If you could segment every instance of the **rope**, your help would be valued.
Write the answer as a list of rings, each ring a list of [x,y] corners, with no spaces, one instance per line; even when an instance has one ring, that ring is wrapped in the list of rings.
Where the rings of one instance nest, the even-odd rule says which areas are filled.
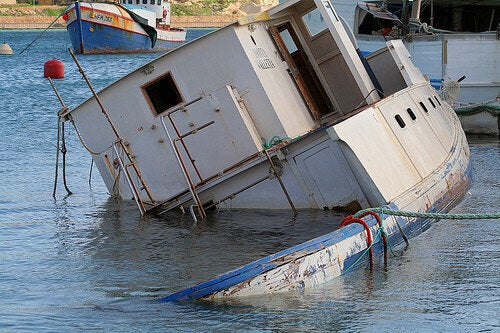
[[[101,153],[91,150],[81,136],[81,135],[78,130],[74,121],[70,114],[68,114],[67,117],[75,130],[76,133],[79,140],[84,148],[92,155],[98,155]]]
[[[371,231],[369,226],[368,225],[362,218],[358,217],[353,217],[352,215],[348,215],[350,216],[345,217],[341,223],[340,226],[345,226],[349,224],[356,223],[361,224],[364,228],[366,232],[367,244],[367,249],[369,249],[370,265],[372,268],[373,264],[373,258],[372,243],[373,245]]]
[[[391,209],[386,207],[378,207],[374,208],[369,208],[361,210],[354,214],[354,217],[358,217],[362,214],[366,212],[371,211],[383,214],[396,216],[409,217],[429,218],[438,219],[500,219],[500,213],[494,213],[472,214],[458,214],[440,213],[418,212],[411,212]]]
[[[383,206],[381,207],[363,209],[353,215],[349,215],[343,220],[341,225],[357,222],[363,217],[370,215],[375,217],[379,226],[377,233],[373,236],[373,240],[369,239],[369,232],[367,235],[368,246],[354,263],[343,271],[341,275],[345,274],[358,264],[365,256],[368,252],[370,255],[370,265],[372,268],[372,246],[378,242],[379,237],[383,237],[384,247],[384,259],[386,262],[387,244],[393,254],[391,245],[381,221],[377,214],[377,213],[396,216],[409,217],[414,217],[440,219],[500,219],[500,213],[470,214],[462,214],[410,212],[392,209]],[[398,226],[407,245],[408,245],[407,238],[398,222]]]
[[[261,138],[262,142],[262,147],[267,150],[268,149],[274,146],[283,142],[290,141],[290,137],[289,139],[288,137],[282,138],[278,136],[275,136],[270,139],[269,143],[268,144],[264,138]]]
[[[364,250],[359,258],[350,266],[344,270],[342,271],[341,275],[344,275],[354,267],[365,257],[366,253],[371,252],[371,249],[374,244],[378,242],[377,241],[380,236],[384,232],[382,227],[377,230],[377,232],[374,237],[373,242]]]

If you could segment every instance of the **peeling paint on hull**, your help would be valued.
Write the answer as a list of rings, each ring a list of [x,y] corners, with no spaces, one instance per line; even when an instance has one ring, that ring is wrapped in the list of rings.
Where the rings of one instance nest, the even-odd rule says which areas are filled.
[[[341,275],[358,262],[365,263],[359,260],[367,248],[366,235],[362,226],[351,224],[333,232],[258,260],[203,283],[180,291],[159,299],[160,302],[177,301],[188,301],[198,299],[212,299],[236,297],[283,292],[313,287],[327,282]],[[398,223],[408,237],[413,237],[428,229],[433,221],[428,219],[411,219],[390,216],[383,219],[383,225],[390,244],[396,246],[404,242],[398,227]],[[446,212],[460,201],[470,187],[471,181],[471,165],[469,164],[464,171],[463,175],[428,212]],[[375,255],[383,253],[383,245],[380,236],[372,247]],[[367,221],[373,235],[377,234],[378,226],[376,220],[371,216]],[[390,209],[398,209],[397,205],[390,205]]]

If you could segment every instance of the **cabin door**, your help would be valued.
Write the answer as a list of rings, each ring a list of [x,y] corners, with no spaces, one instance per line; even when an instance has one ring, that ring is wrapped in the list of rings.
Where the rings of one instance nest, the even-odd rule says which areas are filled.
[[[289,70],[313,116],[314,119],[318,119],[331,112],[328,106],[326,93],[321,84],[319,79],[310,63],[304,50],[290,22],[279,25],[270,27],[269,30],[275,41],[282,56],[287,63]]]

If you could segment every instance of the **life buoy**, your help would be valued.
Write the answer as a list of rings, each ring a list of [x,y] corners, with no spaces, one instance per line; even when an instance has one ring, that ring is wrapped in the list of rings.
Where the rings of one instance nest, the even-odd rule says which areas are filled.
[[[167,16],[168,12],[165,8],[163,11],[163,18],[165,19]]]

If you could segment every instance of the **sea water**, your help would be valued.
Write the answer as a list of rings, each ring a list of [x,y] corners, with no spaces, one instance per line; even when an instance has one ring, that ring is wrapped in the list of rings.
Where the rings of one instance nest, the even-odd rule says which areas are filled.
[[[304,211],[294,218],[289,211],[238,211],[226,206],[210,214],[208,220],[194,224],[189,214],[170,212],[162,216],[141,218],[134,203],[117,201],[109,196],[87,152],[82,148],[74,131],[67,127],[66,175],[68,188],[74,193],[68,197],[59,172],[55,200],[52,196],[54,187],[57,125],[57,113],[62,107],[47,79],[43,79],[43,64],[54,57],[65,63],[65,79],[54,81],[65,105],[72,108],[92,95],[68,52],[70,43],[65,30],[4,31],[0,31],[0,43],[6,41],[14,50],[14,56],[0,56],[0,332],[7,332],[307,332],[500,332],[500,261],[499,220],[442,220],[423,234],[411,240],[408,249],[394,249],[387,266],[377,262],[373,270],[361,268],[311,290],[245,298],[223,302],[155,303],[156,298],[203,281],[253,260],[331,231],[337,227],[343,215],[329,211]],[[500,213],[500,145],[497,139],[470,140],[475,181],[464,200],[454,209],[454,213]],[[126,55],[79,55],[78,59],[95,89],[99,90],[161,54],[145,53]],[[187,36],[192,39],[209,31],[192,29]],[[35,39],[34,43],[21,54],[22,50]]]

